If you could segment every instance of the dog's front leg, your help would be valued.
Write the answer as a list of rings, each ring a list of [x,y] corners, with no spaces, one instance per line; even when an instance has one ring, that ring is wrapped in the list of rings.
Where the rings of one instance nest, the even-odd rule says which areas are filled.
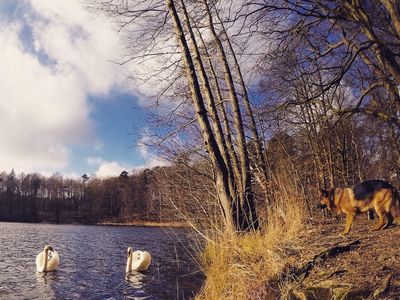
[[[344,231],[340,234],[342,236],[347,235],[351,228],[353,221],[355,217],[355,213],[349,213],[347,214],[346,215],[346,223]]]

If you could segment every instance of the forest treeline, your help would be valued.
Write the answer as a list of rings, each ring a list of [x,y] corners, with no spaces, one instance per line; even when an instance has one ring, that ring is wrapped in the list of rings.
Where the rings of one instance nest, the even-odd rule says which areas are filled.
[[[189,199],[184,190],[175,185],[185,178],[190,178],[194,181],[196,176],[189,175],[190,170],[183,170],[173,166],[168,167],[159,167],[137,171],[132,174],[124,171],[118,176],[106,178],[89,177],[86,173],[77,179],[65,178],[58,173],[48,177],[43,176],[37,173],[27,174],[22,173],[17,175],[13,169],[10,173],[4,172],[0,173],[0,221],[37,222],[90,224],[109,222],[120,223],[149,221],[154,222],[180,222],[185,221],[177,209],[177,203],[181,207],[185,206],[185,199]],[[187,210],[195,213],[195,206]],[[171,184],[172,180],[175,184]]]

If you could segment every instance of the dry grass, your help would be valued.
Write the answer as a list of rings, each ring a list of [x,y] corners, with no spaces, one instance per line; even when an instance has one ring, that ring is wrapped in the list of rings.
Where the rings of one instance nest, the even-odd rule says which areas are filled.
[[[263,231],[229,237],[214,233],[209,235],[210,240],[200,255],[203,268],[206,278],[205,284],[197,299],[269,299],[275,296],[268,287],[268,282],[278,274],[282,273],[294,258],[288,251],[290,243],[295,239],[298,232],[303,227],[304,213],[304,208],[295,201],[290,200],[269,211],[268,222]]]

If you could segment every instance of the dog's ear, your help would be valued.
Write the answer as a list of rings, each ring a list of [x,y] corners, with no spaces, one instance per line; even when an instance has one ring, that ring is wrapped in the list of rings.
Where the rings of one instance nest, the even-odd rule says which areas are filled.
[[[334,205],[335,192],[335,188],[332,188],[328,190],[328,194],[327,197],[328,197],[331,204],[332,205]]]
[[[321,196],[328,197],[329,195],[329,191],[324,189],[320,189]]]

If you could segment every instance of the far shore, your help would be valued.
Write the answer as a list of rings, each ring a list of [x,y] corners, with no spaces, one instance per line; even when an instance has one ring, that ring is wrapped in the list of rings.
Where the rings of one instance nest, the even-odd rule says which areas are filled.
[[[102,225],[123,226],[134,226],[155,227],[168,227],[187,228],[191,226],[187,223],[183,222],[164,222],[146,221],[142,221],[120,222],[113,222],[103,221],[105,222],[100,222],[95,225]]]
[[[4,220],[0,220],[0,223],[24,223],[41,224],[64,225],[81,225],[86,226],[84,225],[113,226],[128,226],[159,227],[168,227],[183,228],[187,228],[191,227],[189,223],[183,222],[167,222],[145,221],[137,221],[123,222],[105,221],[94,223],[67,222],[57,223],[58,222],[53,222],[46,220],[39,222],[15,221]]]

